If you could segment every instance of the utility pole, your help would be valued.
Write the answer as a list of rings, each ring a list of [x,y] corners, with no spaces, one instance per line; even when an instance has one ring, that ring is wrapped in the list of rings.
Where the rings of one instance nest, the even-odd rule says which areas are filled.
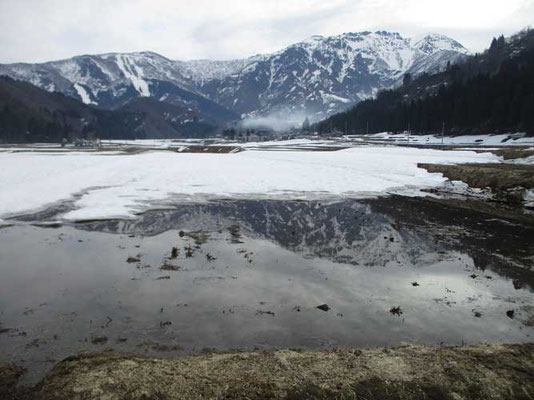
[[[443,122],[442,125],[441,141],[441,143],[442,147],[444,143],[444,134],[445,126],[445,122]]]

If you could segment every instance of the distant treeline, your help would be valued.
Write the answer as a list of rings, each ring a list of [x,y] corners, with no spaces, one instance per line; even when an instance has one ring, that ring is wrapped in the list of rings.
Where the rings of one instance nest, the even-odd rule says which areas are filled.
[[[520,131],[534,133],[534,30],[524,30],[507,41],[502,37],[493,39],[491,46],[486,52],[470,57],[459,65],[448,65],[446,70],[436,75],[424,75],[412,80],[410,76],[405,76],[403,86],[395,90],[380,91],[376,99],[361,102],[351,110],[335,115],[317,124],[316,128],[323,134],[335,130],[348,133],[356,133],[409,130],[415,133],[441,132],[444,127],[447,133],[461,134],[466,133],[482,133]]]

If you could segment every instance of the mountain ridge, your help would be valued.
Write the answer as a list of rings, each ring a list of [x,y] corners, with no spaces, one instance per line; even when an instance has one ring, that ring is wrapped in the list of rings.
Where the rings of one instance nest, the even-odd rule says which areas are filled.
[[[429,34],[416,38],[405,38],[397,32],[373,31],[346,33],[334,36],[314,36],[273,53],[256,55],[248,58],[231,60],[173,60],[152,51],[125,53],[114,52],[95,55],[81,55],[66,59],[36,64],[23,63],[0,64],[0,74],[31,83],[50,92],[57,91],[91,105],[107,109],[115,109],[138,97],[153,97],[161,101],[188,108],[202,116],[205,106],[220,113],[214,118],[223,125],[232,119],[261,117],[275,115],[279,118],[300,123],[307,116],[316,121],[345,109],[364,99],[371,97],[380,90],[398,84],[405,73],[418,74],[442,69],[449,62],[454,62],[470,53],[459,42],[440,34]],[[168,92],[161,92],[162,87],[169,88]]]
[[[408,131],[415,134],[436,133],[444,131],[449,134],[523,132],[534,134],[534,30],[527,28],[507,38],[502,36],[493,39],[489,48],[484,52],[468,58],[459,63],[450,65],[444,70],[434,74],[422,74],[412,80],[406,80],[403,85],[393,90],[383,90],[373,99],[365,100],[349,110],[333,115],[317,124],[315,128],[321,133],[327,134],[333,131],[349,133],[403,132]]]

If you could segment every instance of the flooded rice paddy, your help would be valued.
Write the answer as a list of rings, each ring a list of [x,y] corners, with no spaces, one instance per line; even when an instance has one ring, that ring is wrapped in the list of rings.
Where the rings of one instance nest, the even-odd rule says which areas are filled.
[[[385,346],[406,342],[433,344],[466,344],[484,341],[531,342],[534,332],[534,226],[529,222],[509,220],[428,200],[395,196],[381,199],[328,202],[280,201],[220,201],[180,205],[172,210],[147,212],[135,220],[95,221],[69,225],[45,223],[54,220],[54,210],[14,222],[0,231],[0,363],[11,362],[28,368],[27,381],[35,382],[59,360],[82,351],[113,349],[120,352],[164,356],[184,355],[208,350]]]

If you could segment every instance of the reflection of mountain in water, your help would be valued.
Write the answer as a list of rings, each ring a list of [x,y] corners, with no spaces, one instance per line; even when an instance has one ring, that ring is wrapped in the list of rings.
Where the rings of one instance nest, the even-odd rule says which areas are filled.
[[[284,201],[225,201],[200,204],[186,204],[173,211],[152,212],[141,215],[137,221],[109,221],[82,225],[83,228],[131,234],[154,235],[170,229],[203,230],[213,231],[224,229],[236,224],[242,232],[250,236],[265,238],[276,242],[283,247],[309,256],[327,258],[333,261],[355,264],[384,266],[388,264],[402,265],[435,262],[444,256],[438,252],[441,248],[430,236],[405,229],[397,229],[393,219],[384,214],[373,212],[369,204],[352,200],[324,204],[320,202]]]
[[[467,253],[481,270],[488,268],[502,275],[532,286],[534,282],[534,272],[530,269],[534,255],[534,249],[529,241],[534,235],[534,227],[527,224],[511,223],[482,213],[441,204],[418,198],[392,197],[364,201],[346,200],[331,203],[295,201],[223,201],[180,205],[176,210],[144,213],[135,221],[107,221],[78,225],[82,229],[141,235],[154,235],[171,229],[219,231],[234,225],[233,232],[274,241],[284,248],[312,257],[326,258],[336,262],[374,266],[397,265],[426,266],[445,258],[450,259],[459,255],[451,252]]]

